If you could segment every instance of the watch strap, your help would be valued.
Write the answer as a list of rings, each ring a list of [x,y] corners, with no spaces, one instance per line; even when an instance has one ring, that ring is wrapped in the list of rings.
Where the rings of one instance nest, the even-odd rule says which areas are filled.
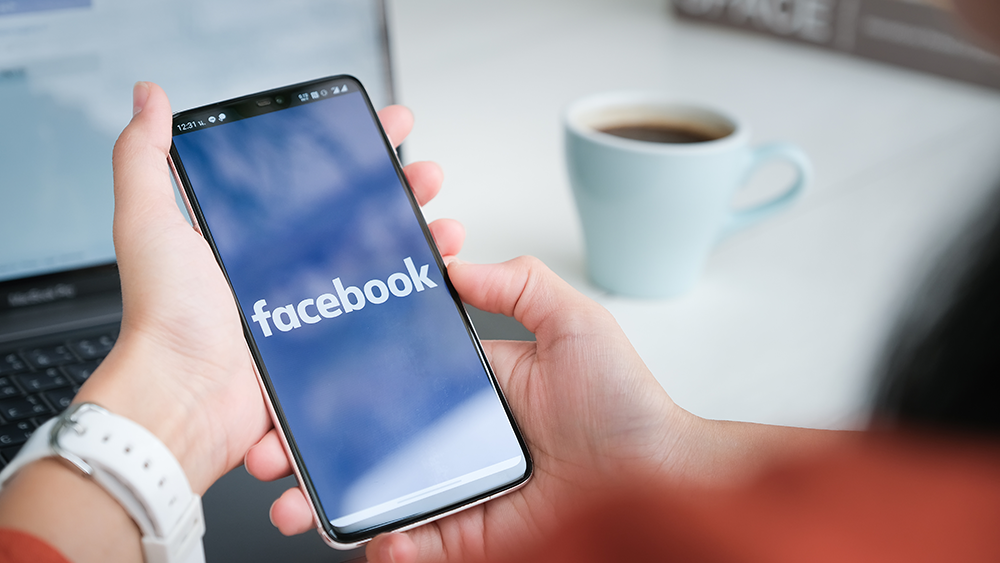
[[[205,527],[200,497],[192,492],[184,471],[169,449],[153,434],[140,425],[91,403],[81,403],[73,406],[58,417],[51,419],[36,430],[8,466],[0,474],[0,487],[21,468],[39,459],[54,456],[62,457],[91,477],[119,502],[140,528],[146,563],[204,563],[202,540]]]

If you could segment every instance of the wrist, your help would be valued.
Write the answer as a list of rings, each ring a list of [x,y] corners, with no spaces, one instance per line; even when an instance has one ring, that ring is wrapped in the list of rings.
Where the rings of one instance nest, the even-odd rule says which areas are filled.
[[[115,347],[77,394],[74,403],[93,402],[146,428],[168,447],[183,469],[195,494],[202,495],[213,482],[226,471],[224,449],[216,446],[225,439],[214,436],[213,428],[204,409],[192,395],[179,393],[179,386],[169,384],[180,378],[192,376],[188,369],[172,358],[166,358],[159,347],[141,335],[126,334],[124,330]]]
[[[676,482],[681,484],[710,485],[717,484],[718,480],[716,464],[719,460],[714,459],[714,453],[707,443],[707,437],[711,430],[711,421],[696,415],[670,401],[661,420],[663,426],[659,433],[661,440],[658,446],[656,458],[660,464],[660,470]]]
[[[102,488],[106,495],[98,495],[103,506],[112,498],[140,529],[143,556],[147,563],[204,563],[201,541],[205,529],[200,497],[192,493],[186,474],[173,454],[159,439],[143,426],[92,403],[77,403],[59,416],[41,425],[23,446],[18,454],[0,474],[0,488],[25,473],[29,480],[52,466],[36,463],[60,457]],[[68,488],[75,498],[94,497],[92,488],[86,483],[75,483]],[[63,503],[40,495],[41,511],[48,513]],[[38,490],[40,486],[28,484],[19,490]],[[96,517],[107,516],[110,510],[102,509]],[[56,474],[65,483],[65,472]]]
[[[45,458],[30,464],[11,479],[0,494],[0,527],[21,530],[40,538],[62,553],[71,556],[74,561],[142,561],[139,530],[122,506],[101,487],[66,463],[55,458]],[[72,528],[75,533],[65,533]]]

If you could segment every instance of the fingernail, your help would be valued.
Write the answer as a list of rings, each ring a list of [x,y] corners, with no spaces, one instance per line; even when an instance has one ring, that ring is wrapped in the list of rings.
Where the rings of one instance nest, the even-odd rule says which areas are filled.
[[[394,543],[390,541],[383,545],[380,551],[380,559],[385,563],[397,563],[393,553],[393,548],[392,543]]]
[[[450,267],[453,264],[463,264],[464,262],[455,256],[451,255],[453,256],[448,256],[442,257],[446,267]]]
[[[145,105],[148,99],[150,91],[149,83],[147,82],[140,81],[135,83],[133,90],[133,116],[141,112]]]

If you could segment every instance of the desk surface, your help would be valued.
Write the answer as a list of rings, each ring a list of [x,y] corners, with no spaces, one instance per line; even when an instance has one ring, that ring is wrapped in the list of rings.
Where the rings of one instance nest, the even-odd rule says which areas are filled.
[[[985,89],[754,34],[675,20],[665,0],[571,0],[487,2],[431,0],[424,2],[397,2],[392,14],[400,99],[414,110],[418,123],[405,149],[408,160],[434,159],[445,167],[444,193],[425,210],[429,219],[454,216],[465,224],[469,233],[462,258],[472,261],[500,261],[524,254],[534,255],[614,314],[653,373],[680,405],[705,417],[844,429],[863,424],[876,365],[899,311],[936,256],[1000,178],[1000,93]],[[631,300],[602,292],[586,280],[582,236],[562,159],[561,111],[570,101],[593,92],[642,88],[727,109],[750,123],[756,142],[781,139],[799,143],[813,158],[817,174],[812,190],[790,211],[727,240],[714,251],[701,282],[692,292],[676,300]],[[741,197],[750,202],[789,175],[785,169],[764,170]]]

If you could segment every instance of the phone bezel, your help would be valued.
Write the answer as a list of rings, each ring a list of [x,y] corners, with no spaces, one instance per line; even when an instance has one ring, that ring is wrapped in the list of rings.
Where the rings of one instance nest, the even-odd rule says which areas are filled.
[[[522,476],[509,483],[455,503],[411,517],[353,533],[341,533],[334,528],[322,507],[283,413],[242,308],[238,308],[248,349],[254,361],[255,374],[267,398],[267,407],[289,458],[300,487],[309,500],[320,535],[329,546],[340,549],[349,549],[362,545],[380,533],[406,530],[469,508],[520,488],[529,480],[533,472],[533,465],[529,450],[486,355],[472,322],[447,273],[447,269],[430,233],[427,224],[404,173],[396,151],[392,145],[362,84],[351,75],[337,75],[269,90],[175,113],[172,135],[178,135],[176,123],[204,114],[237,108],[252,114],[239,116],[243,119],[300,105],[292,103],[279,107],[257,106],[256,101],[282,95],[290,97],[297,91],[344,83],[351,85],[362,95],[373,122],[378,130],[404,192],[417,219],[426,242],[443,276],[445,285],[465,326],[491,384],[502,405],[521,449],[525,462],[525,470]],[[233,285],[227,272],[176,148],[172,142],[169,163],[194,226],[207,241],[231,289]],[[209,126],[225,126],[221,123]]]

